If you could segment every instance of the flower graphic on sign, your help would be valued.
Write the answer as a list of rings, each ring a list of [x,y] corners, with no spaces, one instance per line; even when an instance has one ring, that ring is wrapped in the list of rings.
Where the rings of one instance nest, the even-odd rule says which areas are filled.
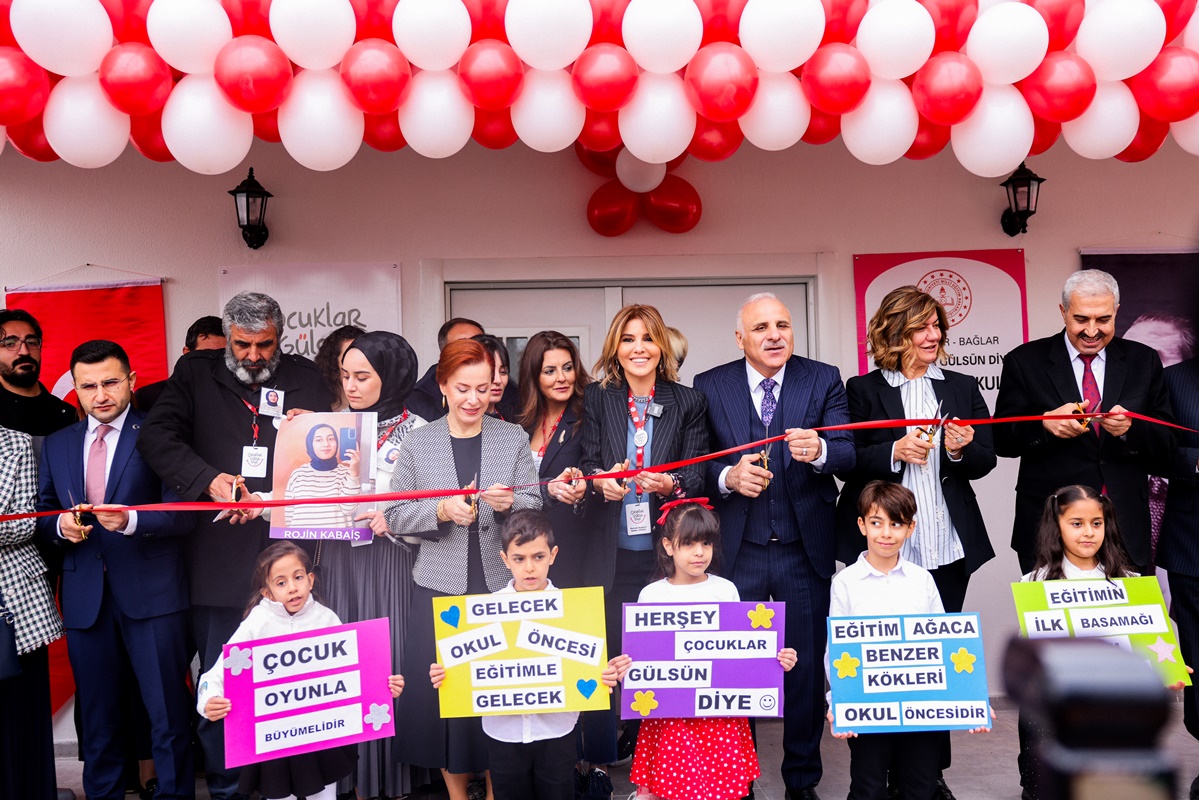
[[[967,672],[972,674],[977,657],[972,654],[964,647],[960,647],[956,652],[950,654],[951,661],[953,662],[955,671],[957,673]]]
[[[861,663],[861,661],[847,652],[843,652],[840,658],[834,661],[833,664],[837,671],[837,677],[840,679],[857,677],[857,670]]]
[[[752,628],[756,629],[761,628],[771,628],[773,618],[775,614],[774,610],[766,608],[763,603],[758,603],[754,609],[748,611],[747,615],[751,623]]]
[[[372,703],[370,706],[370,711],[364,718],[364,722],[371,725],[376,732],[380,730],[384,725],[391,721],[391,710],[389,704],[378,704]]]
[[[239,676],[241,672],[251,668],[251,657],[252,649],[233,646],[224,661],[225,668],[229,671],[232,676]]]
[[[631,705],[632,710],[636,711],[644,717],[649,716],[651,712],[659,706],[659,702],[654,699],[654,691],[636,691],[634,701]]]

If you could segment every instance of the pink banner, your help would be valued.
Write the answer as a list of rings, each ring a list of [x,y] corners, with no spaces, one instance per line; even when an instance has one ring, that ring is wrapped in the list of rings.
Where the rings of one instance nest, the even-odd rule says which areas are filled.
[[[394,707],[387,681],[392,672],[389,622],[386,618],[224,645],[225,695],[232,703],[225,722],[226,764],[231,767],[394,736]]]

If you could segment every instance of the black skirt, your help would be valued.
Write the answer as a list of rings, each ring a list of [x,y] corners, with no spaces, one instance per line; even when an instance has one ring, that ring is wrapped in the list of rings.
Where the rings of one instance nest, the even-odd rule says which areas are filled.
[[[300,799],[321,792],[326,786],[352,774],[357,762],[357,746],[345,745],[314,752],[274,759],[241,767],[238,788],[239,793],[248,796],[256,790],[263,798],[283,798],[293,795]]]

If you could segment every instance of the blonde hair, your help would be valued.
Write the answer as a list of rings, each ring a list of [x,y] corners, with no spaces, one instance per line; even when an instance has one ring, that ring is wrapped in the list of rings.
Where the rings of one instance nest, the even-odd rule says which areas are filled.
[[[678,367],[681,368],[688,353],[688,341],[685,335],[679,329],[672,327],[667,327],[667,331],[673,353]]]
[[[659,312],[651,305],[633,304],[624,307],[615,315],[606,334],[600,356],[593,368],[594,374],[603,376],[600,382],[605,388],[616,384],[624,379],[623,369],[620,365],[617,354],[621,336],[629,322],[636,319],[644,324],[652,341],[661,351],[657,370],[659,377],[671,382],[678,382],[678,367],[667,328]]]
[[[924,327],[930,315],[935,314],[942,334],[937,351],[937,361],[947,357],[945,346],[949,328],[948,317],[943,306],[930,295],[911,285],[897,287],[885,296],[869,322],[867,334],[868,350],[878,367],[885,370],[900,372],[904,365],[915,362],[915,353],[911,343],[914,333]]]

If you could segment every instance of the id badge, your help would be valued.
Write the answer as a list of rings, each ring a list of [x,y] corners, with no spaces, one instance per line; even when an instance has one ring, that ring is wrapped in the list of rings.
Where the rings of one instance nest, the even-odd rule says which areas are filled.
[[[652,532],[652,523],[650,511],[650,506],[648,502],[635,502],[625,506],[626,528],[629,536],[648,535]]]
[[[261,396],[258,410],[260,414],[277,418],[283,416],[284,397],[285,391],[267,387],[261,388]]]
[[[242,477],[266,478],[267,468],[268,448],[260,446],[244,446],[241,473]]]

